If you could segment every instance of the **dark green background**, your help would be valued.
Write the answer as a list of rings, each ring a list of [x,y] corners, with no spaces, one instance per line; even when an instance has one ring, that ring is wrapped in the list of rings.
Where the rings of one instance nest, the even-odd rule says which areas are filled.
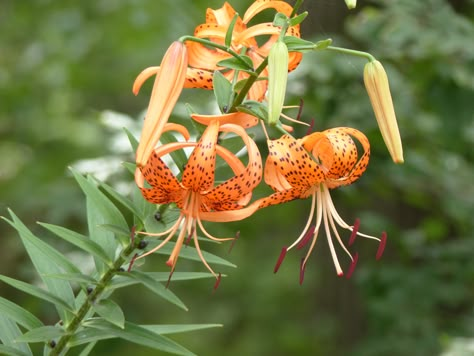
[[[303,8],[311,12],[303,27],[303,37],[314,40],[333,38],[335,45],[369,51],[383,63],[389,76],[405,153],[405,165],[393,165],[380,137],[362,79],[364,60],[334,53],[310,53],[290,78],[288,103],[304,99],[303,120],[315,119],[316,130],[337,126],[353,126],[365,132],[372,143],[371,162],[365,175],[354,185],[331,193],[340,213],[349,223],[360,216],[362,232],[376,234],[385,229],[389,237],[384,259],[375,262],[376,243],[359,239],[355,246],[361,257],[352,279],[337,279],[324,235],[320,239],[308,265],[304,286],[298,284],[299,251],[290,253],[276,276],[271,272],[282,246],[291,243],[303,228],[310,206],[308,201],[299,201],[261,211],[245,221],[210,229],[217,235],[232,235],[239,229],[242,236],[229,257],[225,244],[212,250],[240,266],[236,270],[223,270],[228,276],[213,296],[211,280],[172,283],[171,287],[191,309],[186,313],[137,287],[113,296],[121,304],[128,319],[138,323],[223,323],[225,327],[173,337],[200,355],[435,355],[474,335],[474,168],[474,1],[410,0],[360,2],[356,11],[348,12],[342,0],[305,1]],[[136,98],[130,91],[135,76],[144,68],[158,64],[169,43],[184,34],[191,34],[195,26],[203,22],[206,7],[219,8],[221,1],[132,1],[105,0],[93,1],[4,0],[0,2],[0,214],[5,215],[9,206],[36,232],[35,221],[45,221],[85,231],[85,206],[83,196],[66,168],[88,158],[93,160],[86,170],[115,173],[104,176],[126,192],[132,183],[128,174],[120,171],[120,161],[134,159],[120,127],[139,128],[151,86],[148,82]],[[0,273],[33,282],[37,277],[14,231],[6,224],[0,224]],[[57,322],[53,310],[2,284],[0,294],[34,311],[46,323]],[[124,342],[116,340],[99,343],[94,355],[150,355],[153,351]],[[209,110],[212,94],[186,90],[182,99],[204,113]],[[135,118],[128,125],[112,115],[116,125],[105,124],[103,110],[111,110]],[[147,259],[144,269],[165,270],[163,255]],[[180,260],[177,269],[202,271],[204,266]],[[243,14],[250,1],[232,1],[236,10]],[[339,252],[346,269],[350,262]],[[80,264],[84,257],[71,255]]]

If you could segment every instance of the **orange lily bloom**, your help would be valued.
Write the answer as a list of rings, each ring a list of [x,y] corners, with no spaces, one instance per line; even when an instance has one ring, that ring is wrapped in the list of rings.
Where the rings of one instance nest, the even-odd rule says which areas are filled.
[[[385,233],[379,238],[358,232],[358,219],[354,226],[349,226],[340,216],[337,212],[330,196],[329,190],[341,186],[350,184],[357,180],[366,169],[370,154],[370,145],[365,135],[356,129],[341,127],[311,134],[301,139],[297,140],[288,135],[284,135],[279,140],[268,140],[269,152],[265,168],[265,182],[277,192],[258,201],[260,208],[285,202],[298,198],[306,198],[311,196],[312,202],[311,211],[305,227],[299,237],[288,247],[284,247],[275,268],[276,273],[287,251],[295,247],[302,248],[312,238],[311,244],[306,255],[302,260],[300,272],[300,283],[302,282],[307,261],[316,243],[319,229],[323,223],[337,275],[342,276],[343,272],[337,257],[331,235],[331,231],[342,248],[349,256],[352,262],[348,274],[348,278],[352,273],[359,255],[352,256],[344,244],[336,228],[336,224],[352,232],[349,242],[350,246],[357,235],[376,240],[380,242],[379,248],[377,252],[377,259],[381,257],[385,245],[386,237]],[[356,145],[352,137],[356,138],[362,146],[364,151],[359,159]],[[315,214],[315,227],[311,228],[312,219]]]
[[[242,220],[257,211],[258,205],[247,205],[251,198],[252,192],[261,180],[262,162],[257,146],[241,126],[233,124],[220,124],[218,120],[212,120],[198,142],[179,142],[166,144],[155,149],[147,163],[144,167],[138,167],[135,174],[135,180],[146,200],[156,204],[164,204],[175,203],[181,211],[178,219],[171,228],[163,232],[149,235],[165,237],[157,247],[141,256],[143,257],[161,248],[177,233],[177,241],[167,263],[173,273],[182,245],[186,238],[193,238],[199,257],[210,272],[219,280],[219,276],[215,273],[203,257],[199,244],[197,234],[198,227],[210,240],[231,240],[217,238],[208,233],[203,226],[202,221],[224,222]],[[241,137],[246,147],[249,159],[246,167],[235,155],[217,143],[219,131],[233,133]],[[161,158],[174,151],[189,147],[194,147],[182,174],[182,178],[180,182]],[[215,178],[216,156],[220,156],[232,169],[234,176],[226,181],[215,186]],[[180,131],[187,139],[187,130],[180,125],[174,124],[171,128]],[[145,179],[151,187],[145,187]]]
[[[268,56],[270,49],[280,33],[281,29],[272,25],[272,23],[263,23],[248,27],[248,23],[260,12],[267,9],[274,9],[289,16],[294,9],[285,1],[269,0],[256,0],[248,9],[242,18],[238,17],[233,30],[231,45],[231,49],[239,53],[245,48],[245,54],[251,58],[255,68],[259,66],[264,58]],[[206,14],[206,23],[196,27],[194,36],[200,38],[206,38],[216,43],[224,45],[226,34],[230,24],[236,13],[230,4],[226,2],[220,9],[215,10],[208,8]],[[195,85],[202,88],[201,84],[208,86],[207,80],[213,71],[223,69],[216,64],[221,60],[231,58],[230,54],[221,50],[207,47],[194,41],[186,41],[189,52],[189,66],[202,70],[203,79],[195,82]],[[256,81],[249,92],[248,99],[262,101],[267,88],[267,80]],[[290,52],[288,71],[294,70],[301,61],[302,56],[301,52]],[[299,25],[288,28],[288,35],[300,37]],[[256,36],[270,35],[269,39],[261,46],[257,45]],[[230,70],[224,73],[228,80],[233,80],[235,70]],[[246,79],[250,75],[241,71],[238,76],[238,80]],[[268,73],[266,69],[261,73],[261,77],[267,77]]]
[[[186,48],[182,42],[174,41],[165,54],[161,64],[161,70],[157,72],[146,115],[139,144],[136,153],[136,162],[138,166],[143,167],[146,163],[150,155],[158,142],[164,127],[180,95],[183,88],[186,75],[186,69],[188,64]],[[136,95],[143,81],[134,84],[133,91]]]

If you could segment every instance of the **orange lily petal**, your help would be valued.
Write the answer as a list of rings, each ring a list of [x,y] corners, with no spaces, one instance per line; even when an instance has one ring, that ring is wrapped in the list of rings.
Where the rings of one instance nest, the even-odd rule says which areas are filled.
[[[200,123],[205,125],[209,125],[212,120],[218,120],[221,125],[228,124],[234,124],[246,128],[252,127],[258,124],[258,119],[254,116],[245,113],[239,112],[232,113],[219,115],[207,115],[191,114],[191,117],[196,121]]]
[[[292,187],[302,187],[309,188],[325,180],[323,169],[312,159],[304,148],[292,137],[288,135],[283,135],[279,140],[268,140],[269,154],[274,165]]]
[[[191,189],[196,192],[202,192],[210,189],[214,183],[215,170],[216,150],[217,139],[219,130],[219,123],[218,120],[211,122],[202,135],[199,141],[190,156],[183,172],[182,185],[187,188]]]
[[[292,187],[288,182],[281,174],[277,167],[273,164],[271,156],[268,156],[265,165],[264,173],[264,177],[265,183],[269,186],[275,191],[281,191],[291,189]]]
[[[187,53],[185,45],[181,42],[175,41],[169,48],[164,57],[161,65],[161,69],[156,77],[144,123],[141,138],[137,150],[136,157],[136,161],[139,166],[144,166],[161,135],[163,128],[167,121],[174,107],[183,88],[186,75],[187,61]]]
[[[149,78],[154,75],[157,75],[160,69],[159,65],[154,67],[149,67],[145,69],[138,75],[133,84],[133,86],[132,91],[134,95],[138,95],[140,89],[144,82]]]
[[[288,16],[290,15],[293,10],[292,6],[287,3],[283,1],[257,0],[251,4],[245,13],[243,17],[243,22],[246,24],[256,15],[262,11],[271,8],[276,10],[276,12],[280,12]]]
[[[229,58],[231,55],[222,51],[208,48],[198,43],[190,41],[186,41],[186,46],[188,50],[189,56],[189,64],[191,67],[209,70],[213,71],[219,68],[215,65],[220,61],[224,59]]]
[[[206,221],[219,222],[223,222],[238,221],[246,218],[250,216],[254,213],[259,209],[259,205],[254,203],[247,207],[238,210],[220,211],[205,212],[201,212],[199,216],[201,220]]]
[[[366,136],[361,132],[355,129],[347,127],[343,127],[339,128],[326,130],[323,133],[327,135],[332,145],[339,164],[337,164],[333,167],[331,167],[328,177],[331,178],[327,183],[328,187],[332,188],[343,185],[349,185],[358,179],[366,169],[370,158],[370,145]],[[355,137],[362,145],[364,152],[358,160],[357,158],[357,147],[351,137],[351,136]]]
[[[135,180],[142,193],[146,200],[156,204],[163,204],[177,201],[176,200],[177,194],[180,195],[183,189],[171,171],[163,161],[159,157],[156,153],[152,153],[147,163],[144,167],[138,168],[135,173]],[[151,185],[151,188],[144,188],[144,179]]]
[[[207,71],[208,70],[199,69],[188,67],[186,77],[185,88],[199,88],[209,90],[213,89],[213,72]]]
[[[251,43],[248,41],[255,41],[254,38],[261,35],[278,35],[281,31],[280,27],[273,26],[272,23],[262,23],[250,27],[239,33],[235,35],[235,41],[242,44],[247,45],[245,46],[250,47],[255,43]]]
[[[207,194],[205,195],[209,202],[215,202],[218,206],[224,202],[230,202],[234,203],[253,191],[254,188],[260,183],[261,179],[262,162],[258,148],[254,141],[250,138],[243,128],[236,125],[228,124],[226,125],[222,125],[220,130],[224,132],[232,132],[242,137],[247,149],[249,160],[245,171],[240,174],[233,177],[217,186]]]
[[[306,197],[306,191],[302,189],[294,188],[292,189],[276,192],[267,197],[258,200],[254,203],[259,205],[259,209],[262,208],[274,205],[276,205],[291,201],[297,199]]]

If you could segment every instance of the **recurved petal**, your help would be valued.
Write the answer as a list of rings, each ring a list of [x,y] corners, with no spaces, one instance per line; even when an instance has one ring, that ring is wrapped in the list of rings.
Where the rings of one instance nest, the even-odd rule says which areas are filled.
[[[288,135],[283,135],[280,139],[267,141],[269,149],[269,155],[272,163],[292,187],[299,187],[303,189],[307,189],[325,180],[325,176],[322,168],[310,156],[304,148],[292,137]]]
[[[256,36],[267,35],[278,35],[281,30],[279,27],[274,26],[270,23],[262,23],[250,27],[239,33],[235,35],[235,42],[244,44],[249,47],[256,45],[255,38]]]
[[[287,16],[291,16],[290,15],[293,10],[292,6],[287,3],[283,1],[275,1],[261,0],[257,0],[248,8],[244,15],[243,21],[246,25],[252,18],[263,10],[271,8],[276,10],[276,12],[281,12]]]
[[[258,124],[258,118],[248,114],[240,112],[231,113],[219,115],[206,115],[192,114],[191,117],[196,121],[200,123],[205,125],[209,125],[213,120],[218,120],[221,125],[227,124],[231,124],[238,125],[245,128],[249,128],[254,126]]]
[[[145,69],[138,75],[133,84],[133,86],[132,91],[134,95],[138,95],[140,89],[144,82],[149,78],[154,75],[157,75],[161,67],[157,66],[153,66],[155,67],[149,67]]]
[[[292,187],[284,177],[278,169],[276,165],[274,165],[270,156],[268,156],[266,160],[264,171],[264,179],[266,184],[276,191],[282,191],[291,189]]]
[[[306,198],[307,194],[305,190],[297,188],[292,188],[292,189],[276,192],[267,197],[259,199],[253,203],[258,205],[259,209],[270,206],[280,204],[301,198]]]
[[[222,202],[237,202],[248,195],[260,183],[262,176],[262,166],[261,157],[257,146],[253,140],[248,135],[242,127],[230,124],[221,125],[221,131],[226,132],[232,132],[242,137],[247,149],[249,160],[245,170],[239,174],[222,183],[217,186],[206,195],[207,199],[211,202],[213,201],[219,204]]]
[[[182,185],[187,188],[191,189],[196,192],[204,192],[212,188],[214,181],[215,172],[216,150],[217,141],[219,129],[219,122],[216,120],[211,122],[202,135],[199,141],[190,156],[183,172]]]
[[[327,135],[330,140],[334,150],[335,160],[336,161],[328,175],[328,180],[327,184],[329,188],[333,188],[344,185],[348,185],[356,181],[365,172],[370,158],[370,145],[366,136],[358,130],[347,127],[339,127],[341,128],[330,129],[323,132]],[[363,154],[358,159],[358,154],[357,147],[351,136],[357,139],[363,147]]]
[[[221,51],[220,50],[210,49],[202,45],[202,44],[191,41],[187,41],[186,46],[188,50],[189,56],[189,65],[194,68],[203,69],[211,71],[218,69],[216,64],[220,61],[224,59],[229,58],[231,55]]]
[[[246,218],[250,216],[259,209],[259,205],[254,203],[247,207],[236,210],[219,211],[205,212],[201,212],[199,215],[200,219],[205,221],[220,222],[225,222],[238,221]]]

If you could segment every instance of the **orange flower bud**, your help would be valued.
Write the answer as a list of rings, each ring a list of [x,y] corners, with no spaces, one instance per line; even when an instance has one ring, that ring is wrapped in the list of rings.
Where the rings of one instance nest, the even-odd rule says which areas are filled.
[[[393,104],[387,76],[382,64],[379,61],[375,60],[367,63],[364,69],[364,81],[373,109],[383,138],[392,158],[395,163],[404,163],[402,145]]]
[[[143,167],[147,162],[153,150],[157,144],[170,115],[176,103],[183,88],[186,77],[186,71],[188,64],[188,59],[186,46],[182,42],[176,41],[171,44],[163,58],[160,68],[157,72],[148,107],[139,144],[136,153],[136,162],[138,166]],[[135,93],[136,91],[140,88],[134,88]]]

